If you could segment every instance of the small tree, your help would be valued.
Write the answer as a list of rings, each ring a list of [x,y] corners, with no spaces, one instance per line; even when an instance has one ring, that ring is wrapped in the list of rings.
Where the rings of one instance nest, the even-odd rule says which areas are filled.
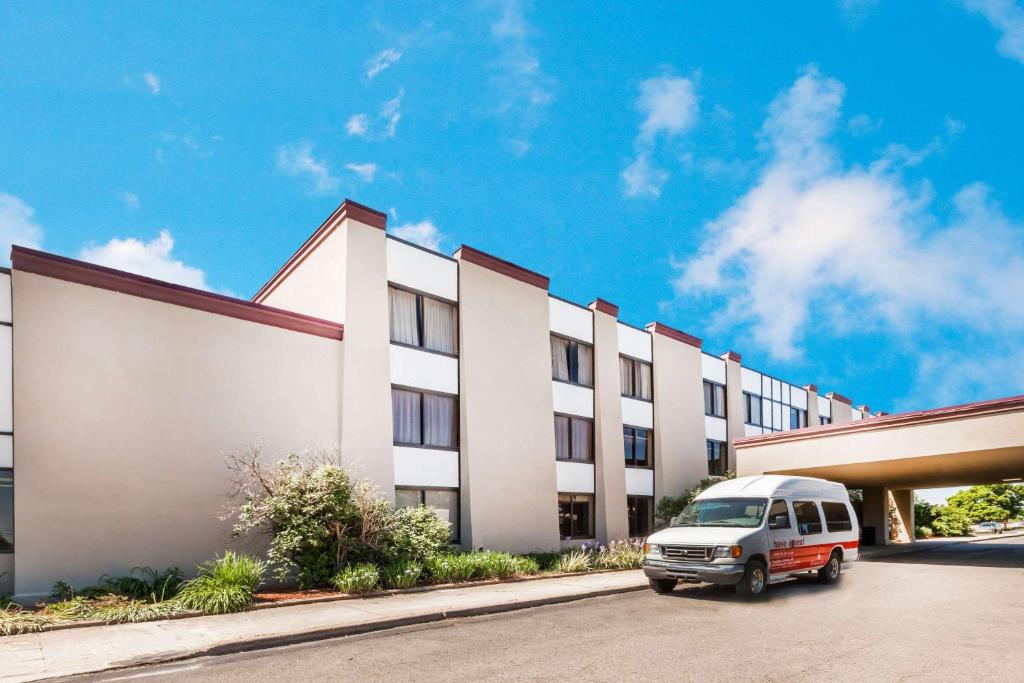
[[[965,512],[959,508],[948,505],[935,506],[935,516],[932,522],[931,527],[935,534],[939,536],[963,536],[968,534],[970,530],[971,521],[969,516]]]
[[[1007,484],[973,486],[955,494],[948,499],[948,506],[960,509],[975,523],[985,521],[1004,522],[1021,514],[1024,510],[1024,491],[1023,487]]]
[[[914,522],[916,527],[930,527],[935,517],[935,512],[936,506],[926,501],[915,494],[914,499]]]
[[[735,478],[735,472],[729,471],[723,476],[710,476],[703,479],[696,485],[677,496],[666,496],[658,501],[655,511],[655,524],[660,528],[670,523],[671,519],[677,516],[703,491],[717,483]]]

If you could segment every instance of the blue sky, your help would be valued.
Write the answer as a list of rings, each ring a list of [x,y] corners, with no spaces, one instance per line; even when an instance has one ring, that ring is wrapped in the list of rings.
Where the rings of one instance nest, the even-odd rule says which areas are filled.
[[[639,325],[657,319],[701,337],[712,354],[735,349],[747,364],[798,383],[813,382],[885,411],[900,411],[1021,393],[1024,383],[1024,184],[1019,181],[1024,149],[1024,9],[1010,0],[930,2],[690,3],[601,3],[598,10],[575,3],[4,3],[0,14],[0,249],[14,242],[248,298],[345,196],[388,212],[398,232],[450,252],[465,242],[551,276],[553,293],[584,303],[600,296],[620,305],[622,319]]]

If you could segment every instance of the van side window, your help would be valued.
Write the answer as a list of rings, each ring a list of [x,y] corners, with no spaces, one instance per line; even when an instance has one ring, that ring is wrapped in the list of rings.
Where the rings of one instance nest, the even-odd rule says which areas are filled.
[[[822,532],[822,520],[817,506],[814,502],[808,501],[800,501],[792,503],[797,522],[797,527],[800,535],[817,534]]]
[[[769,521],[769,530],[787,529],[791,528],[791,520],[787,505],[784,500],[774,500],[770,508],[768,517]]]
[[[846,505],[838,502],[823,502],[822,505],[826,521],[828,532],[851,531],[853,527],[851,519]]]

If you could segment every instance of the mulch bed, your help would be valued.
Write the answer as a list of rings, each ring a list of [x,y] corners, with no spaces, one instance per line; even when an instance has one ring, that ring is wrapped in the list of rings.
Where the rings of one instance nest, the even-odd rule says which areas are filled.
[[[310,589],[286,588],[282,587],[271,590],[259,591],[254,595],[254,604],[263,604],[283,602],[302,599],[309,599],[344,595],[333,589]]]

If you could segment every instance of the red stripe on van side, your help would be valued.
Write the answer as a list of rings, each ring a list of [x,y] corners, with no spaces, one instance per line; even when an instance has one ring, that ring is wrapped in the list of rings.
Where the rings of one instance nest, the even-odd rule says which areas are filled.
[[[840,546],[848,550],[858,548],[859,541],[849,541],[797,546],[774,549],[770,551],[770,569],[778,571],[795,571],[807,569],[816,569],[824,566],[833,548]]]

